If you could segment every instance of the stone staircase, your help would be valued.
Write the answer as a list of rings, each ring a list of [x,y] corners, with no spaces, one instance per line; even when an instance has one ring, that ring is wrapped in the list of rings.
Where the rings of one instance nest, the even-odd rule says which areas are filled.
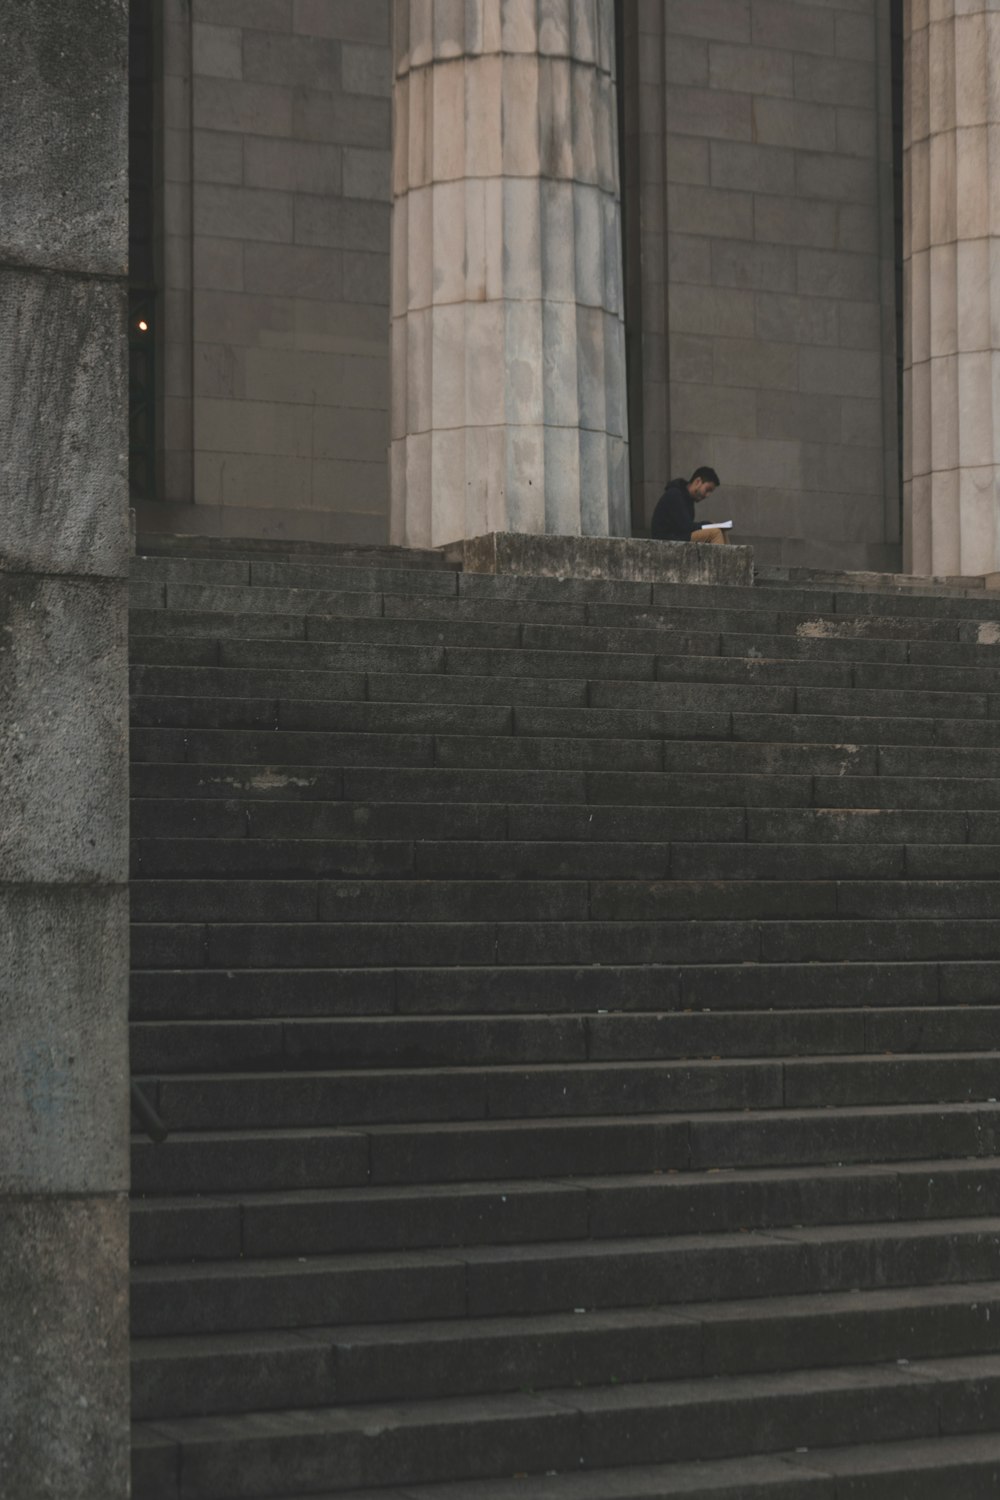
[[[159,1146],[137,1133],[134,1152],[134,1500],[941,1500],[1000,1496],[1000,598],[966,584],[772,578],[748,589],[461,575],[436,555],[158,540],[136,560],[133,590],[133,1073],[172,1132]]]

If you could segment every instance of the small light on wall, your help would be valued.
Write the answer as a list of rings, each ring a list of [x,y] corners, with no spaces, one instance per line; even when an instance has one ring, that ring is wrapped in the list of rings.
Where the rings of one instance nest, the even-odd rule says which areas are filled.
[[[139,331],[144,332],[148,331],[149,325],[145,319],[140,319],[137,324]]]

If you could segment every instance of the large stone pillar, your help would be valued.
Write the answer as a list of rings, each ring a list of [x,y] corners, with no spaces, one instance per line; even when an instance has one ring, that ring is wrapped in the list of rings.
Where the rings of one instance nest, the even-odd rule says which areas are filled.
[[[1000,115],[1000,12],[990,0],[906,1],[904,144],[904,566],[918,573],[975,575],[1000,570]]]
[[[121,1500],[128,1494],[127,1235],[127,776],[126,745],[127,399],[125,274],[127,253],[127,0],[0,0],[0,494],[0,1056],[0,1301],[4,1333],[0,1380],[0,1494],[13,1500]]]
[[[425,547],[498,530],[594,535],[628,535],[627,439],[613,0],[396,0],[395,21],[392,324],[391,537],[394,542]]]

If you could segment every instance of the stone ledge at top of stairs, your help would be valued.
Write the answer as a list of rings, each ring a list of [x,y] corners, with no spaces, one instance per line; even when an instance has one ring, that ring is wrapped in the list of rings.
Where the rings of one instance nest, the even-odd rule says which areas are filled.
[[[754,581],[753,548],[745,546],[672,542],[635,538],[496,532],[446,545],[440,549],[448,561],[460,564],[464,572],[562,578],[579,578],[700,584],[752,585]]]

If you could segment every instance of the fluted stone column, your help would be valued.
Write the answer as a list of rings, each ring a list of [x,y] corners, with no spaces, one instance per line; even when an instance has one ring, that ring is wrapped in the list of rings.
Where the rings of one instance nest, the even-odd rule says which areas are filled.
[[[613,0],[396,0],[395,19],[392,349],[391,540],[424,547],[499,530],[593,535],[628,534],[627,441]]]
[[[905,43],[904,186],[904,565],[918,573],[979,574],[1000,570],[1000,11],[988,0],[907,0]]]

